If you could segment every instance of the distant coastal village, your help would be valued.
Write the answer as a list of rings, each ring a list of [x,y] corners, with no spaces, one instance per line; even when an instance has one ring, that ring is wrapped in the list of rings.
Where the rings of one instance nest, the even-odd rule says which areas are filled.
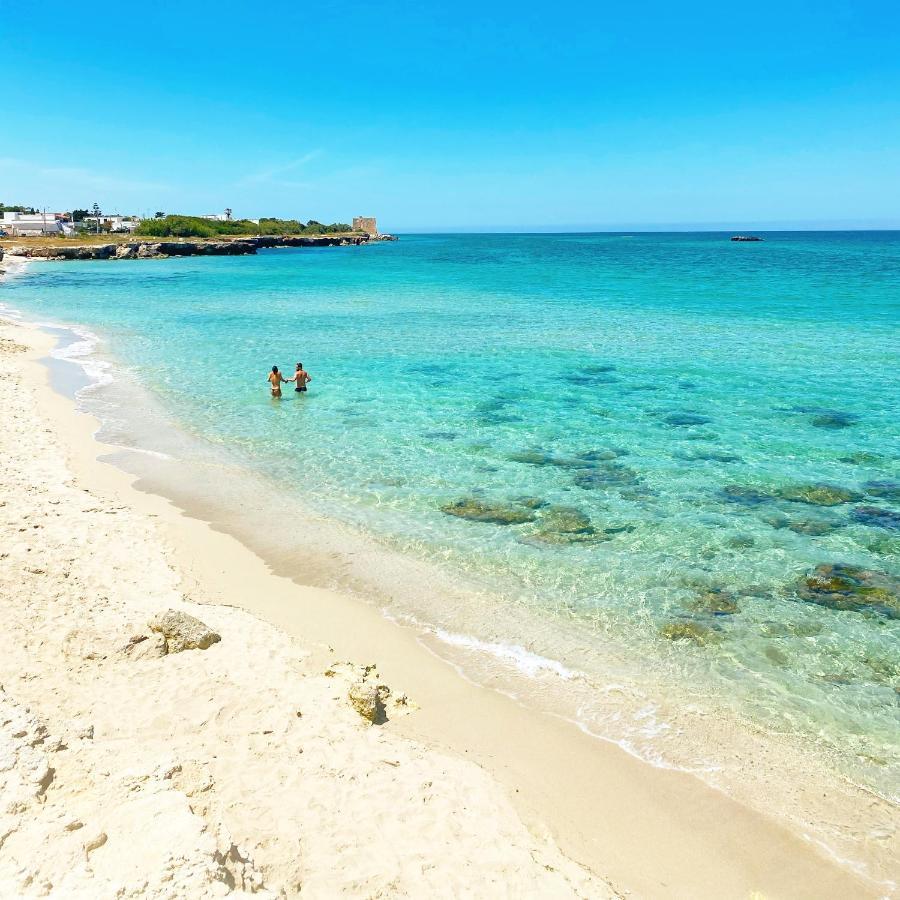
[[[0,203],[0,260],[5,255],[58,260],[156,258],[174,256],[255,254],[259,248],[344,246],[395,240],[394,236],[379,232],[375,217],[357,216],[349,223],[324,224],[316,220],[283,219],[271,217],[235,219],[231,208],[218,213],[197,216],[157,212],[151,217],[103,213],[96,202],[91,209],[54,212],[23,206],[8,206]]]
[[[274,218],[255,218],[235,219],[231,208],[226,208],[223,212],[197,216],[167,214],[160,210],[151,218],[129,215],[103,213],[96,202],[91,209],[74,209],[70,211],[54,212],[21,205],[10,206],[0,203],[0,237],[73,236],[81,234],[130,234],[150,236],[211,237],[226,234],[320,234],[362,232],[374,237],[379,236],[375,217],[354,216],[352,224],[340,223],[324,224],[315,220],[302,221]]]

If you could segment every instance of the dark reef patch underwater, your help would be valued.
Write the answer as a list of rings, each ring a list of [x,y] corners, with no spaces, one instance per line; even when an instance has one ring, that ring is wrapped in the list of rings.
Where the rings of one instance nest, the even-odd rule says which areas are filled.
[[[893,530],[900,530],[900,511],[871,506],[861,506],[853,509],[852,518],[857,522],[869,526]]]
[[[797,597],[801,600],[839,611],[861,612],[883,616],[890,619],[900,619],[900,579],[885,573],[841,563],[820,565],[797,583],[794,590]]]

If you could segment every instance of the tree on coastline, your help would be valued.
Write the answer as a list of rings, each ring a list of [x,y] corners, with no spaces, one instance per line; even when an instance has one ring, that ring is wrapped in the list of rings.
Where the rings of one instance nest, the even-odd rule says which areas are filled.
[[[257,224],[248,220],[222,221],[206,219],[201,217],[178,215],[169,215],[161,217],[157,214],[157,218],[143,220],[134,233],[139,236],[166,237],[213,237],[225,235],[252,235],[267,234],[290,235],[314,235],[352,232],[351,226],[345,223],[334,223],[330,225],[324,225],[312,219],[306,225],[296,220],[285,220],[273,218],[261,218]]]

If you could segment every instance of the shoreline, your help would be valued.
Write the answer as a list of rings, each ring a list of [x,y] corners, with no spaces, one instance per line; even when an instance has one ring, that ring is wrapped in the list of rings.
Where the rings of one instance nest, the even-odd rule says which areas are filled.
[[[376,661],[387,682],[406,689],[422,709],[385,727],[424,743],[474,758],[508,789],[527,823],[545,823],[565,853],[641,896],[662,896],[673,882],[693,896],[744,896],[753,889],[769,896],[839,896],[851,889],[859,896],[876,895],[874,889],[834,866],[798,836],[685,773],[657,770],[579,731],[576,726],[523,707],[506,696],[464,680],[451,666],[424,647],[415,630],[386,620],[377,609],[335,592],[303,587],[271,573],[267,565],[238,541],[186,516],[166,500],[135,490],[132,477],[97,459],[104,448],[94,440],[88,417],[76,412],[70,400],[46,393],[40,403],[51,422],[62,424],[74,468],[92,489],[110,493],[128,506],[159,517],[172,547],[179,547],[172,557],[194,596],[225,598],[226,605],[246,608],[294,636],[334,646],[339,658]]]
[[[93,241],[85,243],[55,239],[3,239],[0,243],[0,263],[7,257],[26,259],[44,259],[56,261],[158,259],[171,257],[255,255],[259,249],[300,248],[315,248],[341,246],[352,246],[396,240],[393,235],[371,235],[365,233],[310,235],[284,235],[234,236],[214,239],[204,238],[173,238],[133,237],[105,242]]]

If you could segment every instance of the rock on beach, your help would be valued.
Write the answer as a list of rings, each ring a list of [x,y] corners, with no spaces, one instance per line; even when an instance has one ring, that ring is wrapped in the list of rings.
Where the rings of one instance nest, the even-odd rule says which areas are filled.
[[[391,692],[385,685],[373,683],[362,679],[352,684],[348,692],[348,697],[352,706],[360,716],[373,724],[380,724],[386,720],[385,701]]]
[[[162,635],[165,640],[167,653],[177,653],[186,650],[197,649],[204,650],[221,640],[221,636],[212,630],[204,623],[198,619],[186,613],[172,609],[165,612],[155,617],[148,623],[151,630]]]

